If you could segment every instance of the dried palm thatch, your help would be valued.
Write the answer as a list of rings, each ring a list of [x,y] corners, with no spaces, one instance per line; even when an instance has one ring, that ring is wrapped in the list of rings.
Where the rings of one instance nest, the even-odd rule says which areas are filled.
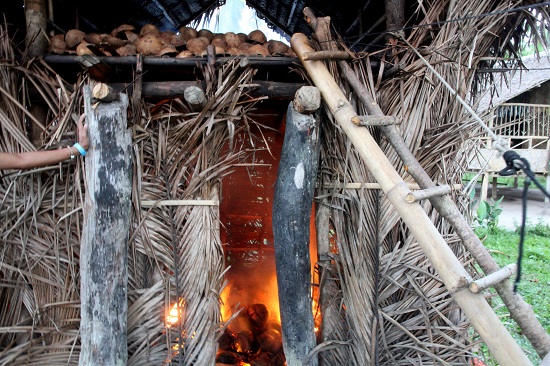
[[[325,187],[318,198],[332,209],[332,222],[338,242],[338,255],[334,255],[334,279],[328,296],[341,301],[340,315],[327,320],[334,331],[331,339],[349,341],[338,347],[327,341],[328,346],[322,357],[327,364],[342,364],[340,360],[348,360],[346,364],[370,364],[377,353],[379,364],[466,364],[473,342],[467,333],[469,325],[389,202],[374,192],[330,189],[332,183],[372,182],[372,177],[366,172],[352,148],[347,146],[342,132],[330,121],[324,125],[324,142],[321,161],[321,182]],[[354,61],[353,66],[358,76],[371,91],[387,115],[395,115],[402,121],[401,132],[410,149],[434,181],[444,184],[459,183],[467,164],[468,150],[473,146],[469,137],[478,133],[478,128],[455,99],[429,72],[412,51],[398,44],[378,52],[376,56],[384,61],[378,75],[371,74],[370,55]],[[518,55],[518,33],[509,29],[510,25],[529,27],[535,33],[540,31],[533,12],[526,10],[516,13],[504,12],[511,6],[497,1],[472,2],[434,1],[427,4],[420,2],[417,11],[421,25],[439,22],[437,26],[418,27],[403,35],[413,45],[428,54],[427,58],[463,98],[467,97],[474,83],[481,83],[475,71],[478,66],[489,61],[494,65],[504,55]],[[467,265],[470,260],[449,226],[427,203],[426,210],[457,256]],[[412,179],[392,148],[372,131],[397,169],[407,181]],[[383,81],[385,65],[406,65],[396,77]],[[456,194],[455,199],[465,212],[466,197]],[[359,114],[364,114],[360,103],[348,92],[349,98],[358,103]],[[345,328],[338,324],[339,318],[345,319]],[[341,82],[342,90],[350,90],[346,83]],[[547,14],[541,10],[543,20],[547,21]],[[525,2],[515,2],[514,6],[525,5]],[[475,16],[492,12],[496,13],[488,16]],[[467,17],[462,21],[444,21]],[[333,70],[336,81],[339,75]]]
[[[141,103],[133,109],[134,151],[133,229],[129,243],[128,345],[130,365],[156,365],[175,362],[179,364],[213,364],[217,348],[216,338],[222,327],[220,316],[220,294],[224,285],[223,275],[225,267],[219,233],[219,214],[217,206],[157,206],[142,208],[141,200],[189,199],[194,200],[219,200],[218,186],[221,178],[230,171],[231,166],[253,150],[254,143],[235,146],[234,135],[256,123],[246,115],[258,100],[247,96],[255,70],[232,61],[219,69],[207,68],[203,70],[207,85],[208,104],[201,112],[193,112],[179,99],[157,105]],[[2,227],[0,266],[0,298],[5,305],[0,310],[0,365],[47,364],[78,364],[80,346],[79,339],[80,287],[78,259],[80,238],[82,231],[83,169],[80,161],[76,164],[68,164],[25,172],[11,172],[3,176],[0,188]],[[36,149],[25,134],[24,118],[27,82],[31,82],[39,91],[48,105],[48,126],[41,126],[40,146],[64,146],[63,141],[75,138],[70,115],[81,111],[76,107],[82,105],[81,84],[68,85],[42,63],[19,65],[14,62],[0,65],[3,82],[0,100],[1,151],[19,152]],[[2,32],[2,60],[16,60],[6,35]],[[175,305],[180,319],[170,319],[168,312]]]

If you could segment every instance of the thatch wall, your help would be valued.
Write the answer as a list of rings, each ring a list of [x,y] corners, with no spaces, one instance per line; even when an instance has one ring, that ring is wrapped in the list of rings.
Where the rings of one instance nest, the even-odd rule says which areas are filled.
[[[255,71],[230,63],[217,70],[207,68],[201,71],[207,82],[208,105],[200,112],[193,112],[179,98],[156,105],[138,101],[130,108],[134,142],[133,228],[129,242],[129,299],[128,340],[130,365],[156,365],[169,361],[201,365],[213,364],[217,346],[215,340],[223,325],[220,319],[220,294],[224,285],[224,265],[217,206],[141,207],[141,199],[220,199],[219,180],[251,150],[252,143],[233,147],[235,133],[255,123],[248,115],[256,100],[248,97],[239,85],[250,84]],[[317,203],[329,207],[335,252],[324,270],[323,290],[328,304],[323,360],[333,365],[402,364],[465,364],[473,344],[468,324],[395,211],[378,191],[337,189],[331,184],[374,181],[329,115],[323,121],[322,146]],[[85,194],[83,160],[25,172],[4,172],[0,180],[1,217],[0,276],[0,317],[0,365],[47,364],[77,365],[79,352],[79,246],[82,229],[82,201]],[[463,110],[404,44],[398,42],[380,52],[385,65],[400,65],[400,72],[388,80],[371,73],[368,56],[352,64],[387,114],[400,116],[404,138],[434,181],[450,184],[459,183],[465,163],[468,136],[477,131]],[[36,147],[65,146],[63,140],[75,135],[70,113],[81,113],[81,81],[70,87],[40,61],[19,65],[4,30],[2,34],[0,78],[0,150],[12,152],[31,151]],[[481,57],[517,50],[517,46],[510,42],[513,32],[497,40],[496,35],[531,13],[518,15],[513,19],[502,14],[408,30],[405,35],[413,46],[428,49],[428,59],[464,98],[478,80],[474,69],[483,63],[497,63]],[[419,17],[426,23],[485,13],[506,7],[499,1],[471,2],[441,1],[418,7]],[[24,113],[35,108],[27,103],[30,84],[40,91],[47,108],[47,126],[40,126]],[[426,209],[459,258],[467,263],[469,258],[447,224],[426,204]],[[165,310],[180,302],[183,322],[167,327]],[[406,170],[382,138],[378,137],[397,169],[408,179]],[[465,198],[456,193],[456,202],[465,205]]]

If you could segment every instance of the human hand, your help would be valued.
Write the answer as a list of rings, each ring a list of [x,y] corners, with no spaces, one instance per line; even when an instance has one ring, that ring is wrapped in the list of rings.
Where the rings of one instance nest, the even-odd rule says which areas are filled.
[[[80,116],[80,117],[77,123],[78,135],[78,143],[87,151],[89,147],[88,126],[88,125],[84,123],[84,121],[86,117],[84,113]]]

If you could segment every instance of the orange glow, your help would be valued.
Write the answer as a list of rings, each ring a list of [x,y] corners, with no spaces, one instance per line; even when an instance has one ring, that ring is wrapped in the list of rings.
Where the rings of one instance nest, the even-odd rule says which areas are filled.
[[[180,301],[175,303],[174,304],[169,310],[167,315],[166,316],[166,327],[170,327],[176,324],[181,321],[183,314],[183,308],[185,303],[182,298]]]

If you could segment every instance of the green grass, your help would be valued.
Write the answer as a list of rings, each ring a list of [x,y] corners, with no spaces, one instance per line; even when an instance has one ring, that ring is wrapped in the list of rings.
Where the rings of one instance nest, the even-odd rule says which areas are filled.
[[[510,187],[514,187],[514,177],[505,177],[497,176],[497,185],[500,186]],[[468,172],[464,174],[462,179],[464,184],[466,184],[476,177],[476,174]],[[517,177],[518,182],[517,187],[522,188],[525,180],[525,176],[521,175]],[[541,183],[544,188],[546,181],[546,177],[542,176],[536,176],[537,181]],[[533,182],[530,186],[530,189],[538,189]],[[482,180],[482,176],[479,176],[477,180],[480,184]],[[492,184],[492,179],[491,177],[489,183]]]
[[[536,224],[528,224],[527,233],[524,244],[524,252],[522,264],[522,275],[518,290],[526,302],[530,304],[545,330],[550,334],[550,303],[549,299],[550,289],[550,225],[540,222]],[[496,262],[502,267],[511,263],[516,263],[518,254],[519,230],[511,231],[497,229],[485,238],[484,243],[491,253]],[[521,335],[521,330],[510,317],[508,311],[499,297],[493,297],[489,301],[509,331],[528,355],[534,364],[538,364],[540,360],[528,341]],[[487,366],[498,365],[490,355],[486,347],[482,346],[480,350],[480,357]]]

